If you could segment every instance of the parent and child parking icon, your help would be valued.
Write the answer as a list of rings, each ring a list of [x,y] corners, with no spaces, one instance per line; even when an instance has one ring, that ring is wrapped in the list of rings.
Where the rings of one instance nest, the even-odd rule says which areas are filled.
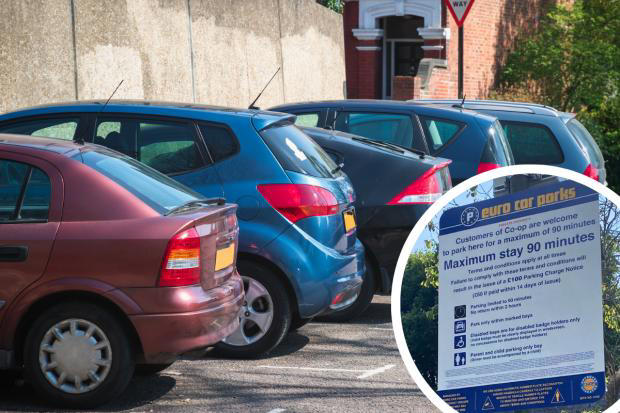
[[[454,329],[454,334],[461,334],[454,337],[454,350],[460,350],[466,347],[466,334],[462,334],[466,332],[466,320],[463,319],[466,317],[466,305],[454,306],[454,316],[455,320]],[[466,365],[466,352],[459,352],[454,354],[454,367],[462,366]]]

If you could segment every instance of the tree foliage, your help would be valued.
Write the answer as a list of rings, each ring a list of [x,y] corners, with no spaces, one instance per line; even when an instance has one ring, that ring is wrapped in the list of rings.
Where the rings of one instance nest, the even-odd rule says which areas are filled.
[[[330,9],[338,13],[342,13],[343,12],[344,2],[343,0],[317,0],[317,2]]]
[[[620,0],[577,0],[572,4],[561,3],[550,10],[535,33],[518,41],[516,49],[509,55],[500,75],[500,86],[496,97],[524,99],[552,106],[563,111],[576,112],[579,118],[588,128],[599,144],[607,160],[608,180],[613,189],[620,191],[620,144],[618,127],[620,123]]]

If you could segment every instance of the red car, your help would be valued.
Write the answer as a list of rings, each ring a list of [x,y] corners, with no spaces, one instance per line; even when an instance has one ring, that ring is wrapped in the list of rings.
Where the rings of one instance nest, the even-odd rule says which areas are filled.
[[[244,299],[242,282],[235,268],[238,230],[235,207],[220,199],[209,200],[154,170],[126,156],[100,146],[59,140],[0,134],[0,369],[21,369],[38,392],[54,403],[76,408],[87,408],[104,403],[123,392],[136,369],[154,373],[170,365],[179,354],[218,343],[238,327],[238,313]]]

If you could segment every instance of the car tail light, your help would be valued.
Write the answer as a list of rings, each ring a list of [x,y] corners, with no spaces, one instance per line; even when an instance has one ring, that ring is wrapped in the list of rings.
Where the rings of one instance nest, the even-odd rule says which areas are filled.
[[[420,177],[392,199],[387,205],[418,204],[430,204],[434,202],[442,196],[446,189],[442,183],[441,170],[449,165],[451,162],[445,162],[434,166],[428,170]]]
[[[314,216],[322,216],[336,214],[339,209],[336,197],[329,191],[321,187],[304,184],[266,184],[264,185],[258,185],[258,190],[271,206],[292,222],[296,222],[304,218]]]
[[[222,232],[222,235],[218,238],[217,243],[214,269],[216,272],[230,267],[234,265],[235,261],[236,236],[231,236],[238,228],[236,215],[230,214],[225,218],[224,223],[225,228]]]
[[[169,241],[161,270],[159,282],[159,286],[166,287],[171,287],[193,285],[200,283],[201,268],[200,267],[200,238],[198,233],[194,227],[177,234]]]
[[[480,162],[477,169],[477,174],[480,174],[484,172],[499,168],[501,167],[501,165],[494,163],[484,162]]]
[[[584,171],[583,174],[597,181],[599,181],[599,174],[598,169],[591,164],[590,163]]]

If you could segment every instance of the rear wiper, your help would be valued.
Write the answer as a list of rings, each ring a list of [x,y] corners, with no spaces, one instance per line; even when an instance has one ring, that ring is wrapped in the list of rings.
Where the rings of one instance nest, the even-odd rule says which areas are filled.
[[[224,205],[227,201],[223,198],[219,197],[217,198],[208,198],[198,199],[192,200],[173,208],[165,213],[165,215],[169,215],[179,211],[189,209],[197,206],[206,205]]]
[[[334,169],[330,171],[330,175],[331,173],[332,175],[339,171],[344,167],[344,163],[339,163]]]
[[[396,145],[378,140],[371,139],[367,138],[357,137],[352,137],[353,140],[355,140],[366,143],[391,149],[404,154],[404,150],[400,147]]]

